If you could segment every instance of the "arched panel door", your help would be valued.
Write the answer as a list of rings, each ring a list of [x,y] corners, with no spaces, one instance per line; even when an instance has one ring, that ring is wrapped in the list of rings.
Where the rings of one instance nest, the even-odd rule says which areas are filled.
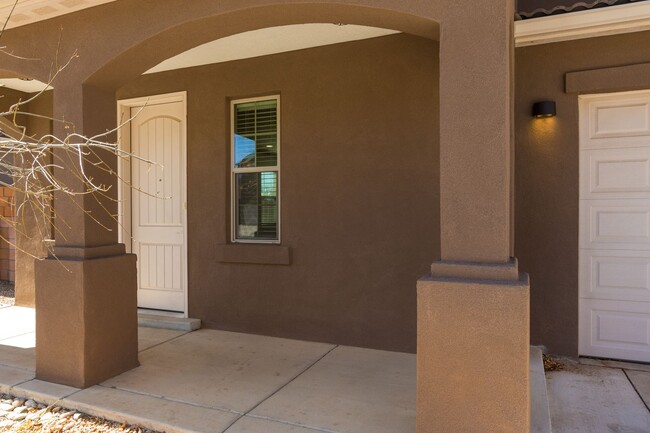
[[[184,107],[182,101],[148,106],[132,108],[131,147],[134,157],[131,164],[132,194],[132,251],[138,255],[138,307],[145,308],[184,312],[185,308],[187,272],[186,253],[187,245],[185,225],[186,191]]]

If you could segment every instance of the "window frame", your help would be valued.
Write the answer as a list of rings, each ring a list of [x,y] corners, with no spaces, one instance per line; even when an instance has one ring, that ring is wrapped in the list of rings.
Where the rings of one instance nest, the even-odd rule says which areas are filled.
[[[230,211],[231,223],[231,243],[242,244],[281,244],[281,137],[281,103],[279,94],[248,98],[232,99],[230,102],[230,158],[229,164],[231,189]],[[239,104],[271,100],[276,100],[277,136],[277,161],[276,166],[235,168],[235,106]],[[264,172],[277,172],[277,239],[241,239],[237,238],[237,210],[236,175],[243,173],[261,173]]]

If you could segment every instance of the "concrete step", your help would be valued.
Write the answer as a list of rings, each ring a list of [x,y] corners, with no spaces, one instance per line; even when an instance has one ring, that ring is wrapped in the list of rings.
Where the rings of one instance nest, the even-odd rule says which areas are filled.
[[[197,330],[201,328],[201,323],[200,319],[187,318],[147,313],[138,312],[138,326],[173,330],[189,332]]]
[[[530,399],[531,407],[531,433],[551,433],[551,421],[545,372],[543,362],[543,355],[541,349],[531,345],[530,352],[530,391],[531,395]]]

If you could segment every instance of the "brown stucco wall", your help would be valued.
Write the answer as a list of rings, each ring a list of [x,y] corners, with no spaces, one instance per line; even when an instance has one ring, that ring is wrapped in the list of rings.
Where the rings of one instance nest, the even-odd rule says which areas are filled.
[[[201,319],[207,327],[402,351],[414,351],[416,342],[416,279],[427,272],[433,258],[439,257],[439,214],[437,42],[404,34],[386,37],[221,64],[144,76],[118,91],[119,99],[185,90],[188,98],[189,315]],[[229,99],[280,93],[282,108],[281,192],[282,246],[290,249],[291,265],[223,263],[224,245],[229,241]]]
[[[578,227],[579,150],[578,95],[565,93],[565,74],[570,72],[631,65],[650,62],[650,50],[640,48],[650,46],[650,31],[621,35],[518,48],[516,54],[516,231],[515,255],[519,258],[521,269],[531,274],[531,343],[546,345],[551,352],[572,355],[578,354]],[[534,120],[530,114],[533,102],[548,99],[556,101],[558,114],[554,120]],[[598,91],[631,90],[637,86],[617,87],[616,76],[611,76],[611,89],[603,87]],[[639,75],[639,82],[647,81],[646,77]]]

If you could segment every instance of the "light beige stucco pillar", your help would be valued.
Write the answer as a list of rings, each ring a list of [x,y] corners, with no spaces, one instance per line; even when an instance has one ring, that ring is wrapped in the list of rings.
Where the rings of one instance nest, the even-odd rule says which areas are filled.
[[[55,243],[54,254],[47,259],[36,263],[35,273],[36,291],[36,378],[84,389],[137,366],[137,319],[136,260],[134,255],[125,254],[125,246],[117,243],[117,223],[111,214],[116,215],[116,202],[98,194],[73,196],[60,192],[54,196],[54,225]],[[55,125],[55,135],[62,138],[72,131],[89,137],[103,133],[115,125],[115,100],[113,94],[95,89],[82,89],[80,85],[61,82],[54,92],[54,118],[67,121]],[[55,151],[54,162],[64,167],[54,169],[55,177],[72,190],[78,192],[88,190],[79,175],[79,165],[62,152]],[[108,194],[116,199],[117,180],[115,175],[92,166],[99,157],[111,167],[116,165],[115,156],[108,153],[100,154],[84,166],[94,183],[113,186]]]
[[[529,431],[529,277],[518,271],[516,259],[511,258],[511,87],[513,56],[512,28],[514,16],[514,0],[494,0],[489,2],[465,2],[452,6],[447,3],[441,24],[440,56],[441,212],[441,260],[432,264],[431,273],[418,281],[418,382],[417,433],[448,432],[488,433],[503,432],[521,433]]]

